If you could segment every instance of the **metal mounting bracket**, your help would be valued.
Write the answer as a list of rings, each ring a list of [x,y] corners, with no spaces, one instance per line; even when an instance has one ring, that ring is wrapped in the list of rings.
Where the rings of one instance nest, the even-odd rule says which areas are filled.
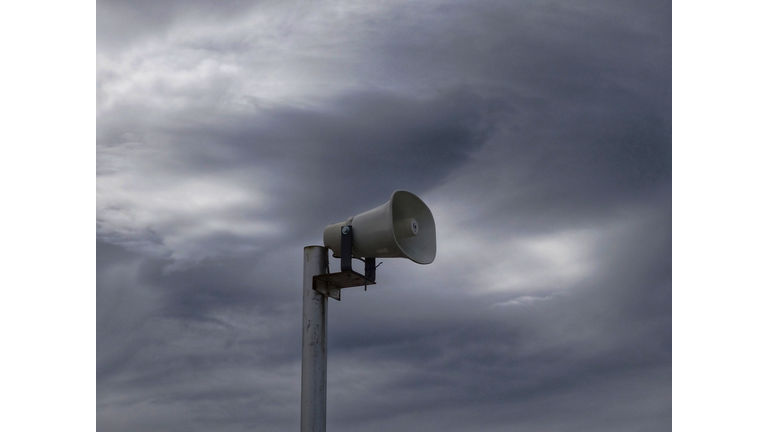
[[[313,276],[313,289],[333,299],[340,301],[341,289],[346,288],[362,286],[375,285],[375,272],[376,267],[375,258],[365,258],[365,275],[355,272],[352,268],[352,239],[353,235],[351,226],[341,227],[341,271],[337,273],[332,273]]]

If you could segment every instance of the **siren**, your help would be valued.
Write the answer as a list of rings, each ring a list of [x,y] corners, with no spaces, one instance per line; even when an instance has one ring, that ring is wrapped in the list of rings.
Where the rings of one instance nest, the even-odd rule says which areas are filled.
[[[411,192],[397,189],[387,203],[352,217],[345,221],[329,225],[324,229],[323,240],[326,247],[332,250],[335,257],[342,257],[342,231],[346,227],[351,227],[354,234],[352,238],[352,256],[359,258],[407,258],[419,264],[431,264],[436,256],[436,229],[434,219],[430,210],[424,202]]]

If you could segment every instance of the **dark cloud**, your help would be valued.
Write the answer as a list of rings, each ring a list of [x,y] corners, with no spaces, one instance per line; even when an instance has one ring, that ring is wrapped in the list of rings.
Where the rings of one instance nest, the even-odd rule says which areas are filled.
[[[444,294],[435,300],[440,287],[428,293],[403,297],[368,294],[346,299],[334,309],[331,318],[331,361],[342,364],[376,365],[373,370],[389,370],[399,376],[397,380],[380,382],[380,378],[347,376],[342,372],[331,371],[329,376],[337,378],[336,387],[346,389],[351,379],[367,379],[373,384],[392,386],[381,389],[364,387],[345,398],[347,405],[337,415],[354,420],[355,404],[366,405],[365,393],[391,392],[392,410],[438,410],[450,405],[456,410],[470,410],[489,401],[513,407],[550,394],[583,392],[595,401],[629,397],[636,383],[625,389],[628,376],[653,376],[659,383],[668,378],[671,355],[671,280],[667,260],[671,259],[669,224],[662,221],[638,228],[602,244],[607,249],[621,249],[619,256],[602,255],[606,269],[571,290],[569,295],[559,295],[528,305],[504,305],[490,308],[486,297]],[[656,390],[659,401],[669,401],[671,388],[669,382]],[[428,397],[419,392],[411,398],[407,394],[414,388],[437,390],[442,387],[438,395]],[[601,388],[601,395],[589,395],[597,385]],[[467,394],[482,401],[467,402]],[[544,411],[536,410],[531,416],[544,415]]]
[[[391,259],[380,266],[377,286],[347,290],[329,308],[329,430],[671,430],[671,64],[670,6],[668,2],[461,3],[308,5],[304,3],[202,2],[99,3],[97,262],[97,388],[98,430],[281,430],[298,428],[301,330],[301,249],[320,242],[322,227],[384,203],[395,189],[413,190],[432,208],[438,227],[438,257],[429,267]]]
[[[342,220],[350,216],[349,211],[359,212],[380,204],[396,189],[408,189],[417,193],[439,184],[448,173],[462,164],[487,141],[505,109],[502,101],[485,99],[465,90],[457,89],[426,100],[372,92],[348,94],[321,107],[309,109],[284,108],[234,115],[217,112],[194,112],[172,117],[162,126],[156,124],[155,113],[146,112],[130,130],[138,129],[160,141],[170,155],[163,163],[163,170],[181,178],[242,174],[243,182],[254,172],[269,172],[263,182],[254,182],[251,187],[264,189],[282,198],[264,214],[243,209],[242,217],[267,217],[289,227],[293,237],[308,230],[313,233],[319,229],[314,220]],[[105,146],[118,145],[126,133],[125,123],[112,124],[114,119],[132,118],[138,110],[127,107],[110,114],[98,128]],[[358,209],[340,211],[351,196],[357,196]],[[219,240],[230,245],[240,242],[236,237]]]

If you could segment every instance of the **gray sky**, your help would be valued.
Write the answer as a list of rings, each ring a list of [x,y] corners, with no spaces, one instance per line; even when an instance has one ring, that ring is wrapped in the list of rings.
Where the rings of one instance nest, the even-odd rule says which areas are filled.
[[[437,224],[438,253],[434,263],[423,267],[404,260],[383,260],[375,288],[344,290],[342,302],[331,301],[329,316],[328,431],[657,431],[672,430],[672,165],[671,4],[667,1],[387,1],[97,1],[97,196],[97,423],[99,431],[284,431],[299,429],[302,247],[322,243],[322,228],[387,201],[396,188],[415,192],[431,208]]]

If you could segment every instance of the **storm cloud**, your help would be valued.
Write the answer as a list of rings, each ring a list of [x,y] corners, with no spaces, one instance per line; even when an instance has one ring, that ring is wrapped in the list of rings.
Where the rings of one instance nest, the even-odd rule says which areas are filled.
[[[415,192],[431,209],[436,220],[438,252],[434,263],[424,267],[402,260],[383,260],[375,287],[344,290],[342,301],[329,304],[328,430],[509,431],[614,431],[671,430],[671,231],[671,3],[655,1],[431,2],[179,1],[134,2],[97,1],[97,424],[100,431],[295,430],[299,427],[302,247],[322,243],[322,228],[385,202],[396,188]]]

